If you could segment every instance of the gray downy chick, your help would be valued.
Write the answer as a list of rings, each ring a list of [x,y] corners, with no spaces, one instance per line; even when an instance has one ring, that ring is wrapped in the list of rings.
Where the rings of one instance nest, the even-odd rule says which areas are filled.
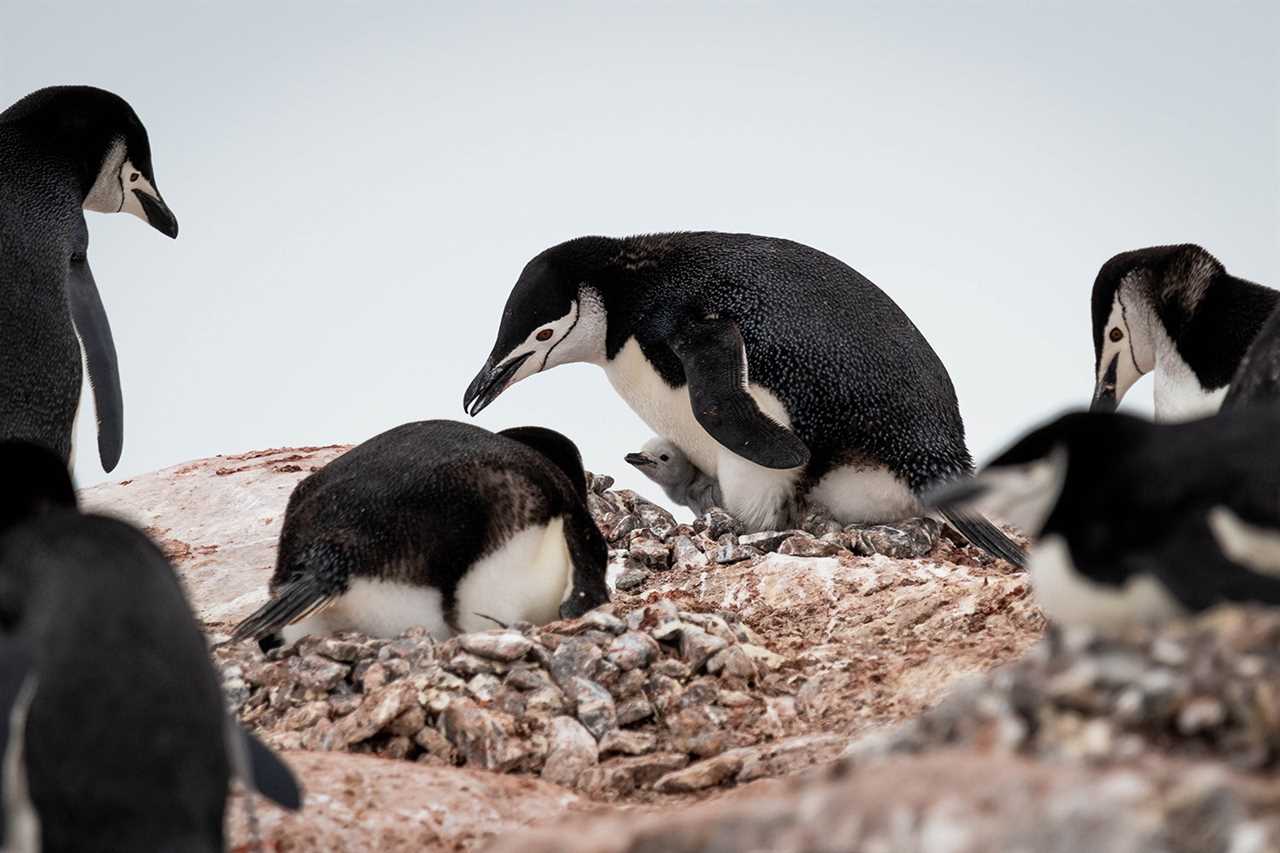
[[[626,454],[625,460],[661,487],[670,499],[691,509],[699,517],[714,506],[723,506],[723,500],[718,481],[695,466],[684,452],[671,442],[658,436],[643,444],[642,452]]]

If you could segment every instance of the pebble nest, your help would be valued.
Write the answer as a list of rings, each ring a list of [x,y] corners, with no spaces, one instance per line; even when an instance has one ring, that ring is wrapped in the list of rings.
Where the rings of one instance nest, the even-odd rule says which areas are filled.
[[[667,598],[646,602],[636,596],[653,575],[675,568],[709,568],[760,558],[771,552],[816,558],[845,553],[910,558],[930,553],[943,529],[927,517],[895,525],[843,526],[818,512],[807,515],[801,529],[746,534],[733,516],[714,508],[691,524],[679,524],[671,513],[628,490],[611,490],[612,478],[589,474],[589,504],[599,527],[610,543],[610,581],[621,596],[580,619],[543,626],[518,624],[436,642],[418,628],[392,640],[352,634],[308,638],[264,656],[251,642],[214,649],[233,712],[277,748],[363,752],[391,758],[532,774],[605,800],[643,792],[682,793],[788,772],[845,747],[847,737],[796,734],[794,689],[785,686],[787,661],[732,613],[684,611]]]
[[[1026,656],[960,689],[934,709],[888,733],[869,736],[849,749],[854,759],[961,744],[1050,759],[1105,764],[1131,761],[1153,752],[1193,759],[1217,759],[1245,771],[1273,770],[1280,762],[1280,613],[1263,608],[1222,607],[1194,619],[1155,628],[1134,628],[1121,635],[1104,637],[1080,628],[1056,633],[1037,644]]]

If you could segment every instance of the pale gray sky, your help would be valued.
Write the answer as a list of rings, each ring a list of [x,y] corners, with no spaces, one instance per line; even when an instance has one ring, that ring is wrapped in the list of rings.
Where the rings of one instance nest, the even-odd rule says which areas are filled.
[[[1273,0],[1206,4],[1161,2],[566,3],[512,4],[271,2],[55,4],[2,0],[0,103],[50,83],[93,83],[131,101],[151,134],[158,185],[182,224],[175,243],[128,216],[89,215],[92,263],[115,331],[125,395],[126,437],[119,478],[203,455],[285,445],[359,441],[407,419],[464,418],[460,396],[491,347],[502,305],[524,262],[543,248],[573,236],[687,229],[745,231],[793,238],[838,256],[880,285],[912,316],[952,372],[975,454],[987,456],[1034,420],[1086,400],[1093,384],[1088,293],[1098,266],[1114,252],[1157,243],[1200,241],[1237,275],[1280,286],[1280,64],[1275,47],[1280,15]],[[478,419],[491,429],[530,422],[558,428],[579,442],[588,466],[641,485],[620,458],[649,435],[596,368],[572,365],[515,386]],[[77,474],[84,485],[102,480],[90,418],[82,419]]]

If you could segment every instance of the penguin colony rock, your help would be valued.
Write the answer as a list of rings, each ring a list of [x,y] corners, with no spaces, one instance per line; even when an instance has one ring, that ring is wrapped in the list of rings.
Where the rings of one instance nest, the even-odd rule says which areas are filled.
[[[123,440],[123,406],[115,348],[107,318],[87,258],[88,232],[82,210],[132,213],[172,238],[178,234],[177,222],[156,189],[147,132],[130,106],[115,94],[83,85],[40,89],[0,113],[0,437],[26,439],[52,448],[65,460],[70,459],[73,428],[80,399],[83,344],[99,422],[99,453],[104,469],[111,472],[120,458]]]
[[[1038,540],[1030,553],[1029,568],[1036,597],[1047,616],[1055,622],[1115,629],[1137,622],[1158,622],[1225,602],[1280,603],[1280,465],[1275,459],[1274,440],[1280,425],[1280,404],[1229,410],[1212,419],[1162,425],[1122,414],[1078,413],[1066,415],[1029,433],[987,465],[975,480],[944,486],[929,498],[933,504],[968,506],[1012,522]]]
[[[1217,411],[1248,347],[1280,301],[1280,292],[1227,274],[1222,264],[1200,246],[1186,244],[1154,247],[1121,253],[1108,260],[1098,273],[1092,292],[1092,320],[1095,361],[1094,411],[1113,411],[1130,387],[1147,372],[1155,372],[1154,404],[1156,420],[1167,421],[1201,417]]]
[[[52,452],[37,445],[7,442],[0,446],[0,468],[33,474],[6,482],[6,489],[23,491],[31,516],[11,523],[0,543],[0,750],[3,757],[0,791],[4,812],[1,845],[5,851],[88,851],[149,850],[221,851],[228,784],[233,773],[287,808],[300,807],[300,794],[290,772],[270,751],[231,721],[203,639],[168,561],[142,532],[118,520],[78,513],[66,469]]]
[[[778,529],[792,523],[800,499],[826,507],[841,523],[891,522],[919,513],[918,494],[933,485],[970,474],[972,467],[954,389],[937,355],[898,306],[873,283],[833,257],[792,241],[751,235],[695,232],[621,238],[582,237],[548,249],[527,263],[508,300],[492,352],[464,395],[464,406],[474,417],[512,384],[550,367],[575,361],[600,364],[617,392],[654,431],[680,448],[698,469],[719,482],[726,509],[754,530]],[[1021,551],[984,520],[961,518],[952,520],[970,538],[1018,560]]]
[[[287,507],[269,602],[240,624],[232,639],[268,639],[280,631],[287,642],[307,634],[352,630],[379,636],[394,636],[413,626],[425,626],[436,639],[516,621],[540,623],[578,616],[609,600],[605,580],[608,549],[586,505],[586,477],[576,445],[556,431],[534,427],[513,428],[495,434],[471,425],[439,420],[405,424],[366,441],[300,482]]]
[[[662,438],[654,438],[645,443],[640,452],[627,454],[624,460],[662,488],[671,500],[692,510],[696,516],[701,516],[713,507],[721,506],[723,501],[718,482],[697,468],[675,444]]]

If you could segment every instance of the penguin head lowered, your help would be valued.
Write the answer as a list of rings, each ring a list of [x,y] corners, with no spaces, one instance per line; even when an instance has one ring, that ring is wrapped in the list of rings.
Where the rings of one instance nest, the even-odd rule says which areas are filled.
[[[1168,365],[1173,373],[1196,383],[1199,394],[1207,394],[1229,382],[1234,363],[1218,369],[1213,356],[1231,341],[1208,340],[1212,335],[1203,323],[1196,323],[1197,313],[1219,281],[1226,278],[1222,264],[1200,246],[1185,244],[1145,248],[1115,255],[1101,267],[1092,290],[1092,327],[1095,356],[1095,385],[1091,411],[1113,411],[1132,385],[1164,359],[1180,361],[1181,365]]]
[[[607,259],[607,239],[584,237],[555,246],[539,254],[525,266],[506,303],[495,344],[486,362],[464,393],[464,409],[473,417],[494,401],[505,389],[531,375],[562,364],[576,362],[603,362],[606,354],[606,312],[599,292],[589,278]]]
[[[135,215],[172,239],[178,235],[178,221],[159,193],[153,170],[150,145],[146,130],[134,111],[126,101],[113,93],[89,86],[57,86],[39,90],[25,97],[0,115],[0,122],[18,127],[44,151],[54,153],[69,163],[79,183],[85,209],[106,213],[125,212]]]

